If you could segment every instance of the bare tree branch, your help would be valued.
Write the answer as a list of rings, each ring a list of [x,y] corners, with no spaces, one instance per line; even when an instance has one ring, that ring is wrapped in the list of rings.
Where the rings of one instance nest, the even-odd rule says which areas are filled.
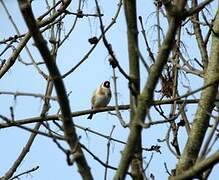
[[[12,177],[10,180],[17,179],[19,179],[20,176],[28,174],[35,171],[39,169],[39,166],[37,166],[27,171],[21,173]]]
[[[192,126],[188,140],[184,149],[183,153],[177,166],[177,175],[184,173],[184,171],[190,168],[196,162],[203,140],[208,127],[210,116],[208,114],[212,112],[214,105],[215,98],[218,90],[218,82],[214,84],[214,85],[207,88],[203,89],[201,93],[201,97]],[[210,57],[208,66],[206,70],[204,81],[205,85],[219,80],[219,69],[217,68],[219,65],[219,51],[218,53],[219,45],[219,39],[217,35],[213,33],[212,38],[212,44]],[[219,33],[219,14],[217,11],[217,15],[213,29],[214,29],[214,32]]]
[[[13,98],[15,98],[19,96],[26,96],[38,98],[45,99],[43,98],[48,98],[54,101],[57,101],[57,98],[53,96],[46,96],[42,94],[35,93],[21,92],[18,91],[14,92],[4,91],[0,91],[0,95],[11,95],[15,97]]]
[[[188,171],[183,172],[183,174],[173,177],[169,178],[172,180],[182,180],[195,178],[202,174],[204,171],[212,167],[219,162],[219,151],[217,151],[217,152],[206,159],[201,161],[202,162],[199,162],[187,170]]]
[[[30,148],[37,134],[38,133],[32,133],[28,141],[24,147],[22,151],[17,159],[13,164],[12,166],[5,174],[1,179],[6,180],[8,180],[11,176],[12,178],[13,174],[17,171],[16,170],[23,160],[27,154],[30,150]],[[42,123],[37,123],[34,128],[34,130],[38,131],[37,130],[40,128],[40,124]]]
[[[78,138],[76,132],[73,121],[72,120],[68,99],[62,79],[57,66],[56,65],[53,56],[51,56],[50,52],[41,33],[40,32],[32,11],[30,4],[28,0],[20,0],[18,1],[19,3],[20,9],[27,25],[32,36],[41,55],[42,56],[50,74],[56,90],[59,103],[62,114],[64,131],[68,142],[79,170],[80,175],[85,179],[93,179],[90,169],[87,163],[84,155],[78,142]],[[72,1],[66,0],[62,2],[69,4]]]
[[[0,80],[4,75],[14,64],[16,60],[23,48],[24,48],[31,37],[30,33],[28,32],[22,39],[15,51],[13,53],[0,70]],[[70,3],[70,0],[66,1],[63,1],[62,5],[60,7],[53,15],[48,18],[44,20],[38,21],[38,27],[43,27],[47,25],[52,22],[63,13]]]
[[[141,93],[138,97],[138,99],[136,111],[133,122],[137,122],[139,121],[144,122],[145,118],[146,115],[151,105],[152,99],[153,101],[153,96],[154,90],[158,81],[164,66],[166,63],[174,42],[176,32],[180,24],[181,20],[176,17],[173,16],[170,18],[168,31],[166,37],[163,42],[160,50],[153,66],[151,67],[148,79]],[[131,127],[127,142],[127,144],[123,152],[116,175],[114,176],[115,180],[124,179],[131,160],[134,153],[136,143],[140,137],[142,129],[138,124],[134,123]]]
[[[206,0],[204,1],[199,4],[195,6],[194,6],[185,12],[185,15],[188,16],[195,15],[193,14],[200,12],[203,8],[207,7],[205,6],[209,4],[213,1],[215,0]]]

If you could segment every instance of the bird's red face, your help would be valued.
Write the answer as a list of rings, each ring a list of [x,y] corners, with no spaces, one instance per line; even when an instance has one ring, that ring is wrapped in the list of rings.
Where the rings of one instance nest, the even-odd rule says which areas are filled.
[[[110,88],[110,82],[109,81],[105,81],[103,84],[104,87],[109,88]]]

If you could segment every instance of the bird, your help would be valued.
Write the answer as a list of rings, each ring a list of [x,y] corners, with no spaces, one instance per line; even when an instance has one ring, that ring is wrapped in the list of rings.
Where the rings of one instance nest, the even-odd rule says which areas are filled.
[[[106,107],[109,103],[111,99],[111,94],[110,83],[109,81],[105,81],[93,92],[91,100],[91,109],[101,108],[102,107]],[[90,113],[90,115],[86,118],[88,119],[92,119],[94,113]]]

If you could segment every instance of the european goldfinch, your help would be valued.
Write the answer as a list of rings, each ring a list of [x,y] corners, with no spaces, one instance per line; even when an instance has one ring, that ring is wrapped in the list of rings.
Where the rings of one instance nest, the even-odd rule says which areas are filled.
[[[94,109],[102,107],[106,107],[109,103],[111,99],[110,81],[109,83],[109,81],[104,81],[93,93],[91,100],[91,104],[92,104],[91,108]],[[93,113],[91,113],[88,117],[87,119],[92,119],[93,115]]]

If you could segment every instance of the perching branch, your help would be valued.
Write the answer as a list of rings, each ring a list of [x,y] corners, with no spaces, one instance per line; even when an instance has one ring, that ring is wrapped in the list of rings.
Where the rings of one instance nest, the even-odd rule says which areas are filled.
[[[46,120],[46,121],[50,121],[60,119],[61,115],[59,114],[55,114],[51,115],[48,115],[44,117],[35,117],[23,119],[13,121],[9,123],[0,123],[0,129],[11,127],[18,125],[30,124],[31,123],[38,122]],[[103,112],[112,111],[116,109],[116,107],[114,106],[107,106],[107,107],[95,109],[91,109],[74,112],[71,113],[71,116],[74,117],[78,117],[83,115],[87,115],[91,113],[99,113]],[[167,100],[160,100],[152,102],[152,105],[164,105],[171,104],[175,101],[178,104],[197,104],[199,101],[199,99],[191,99],[183,100],[169,99]],[[119,110],[127,110],[131,107],[128,105],[120,105],[118,106]],[[156,124],[156,120],[155,122],[151,122],[150,124]],[[157,124],[162,123],[158,121]],[[219,101],[218,99],[217,101]]]

